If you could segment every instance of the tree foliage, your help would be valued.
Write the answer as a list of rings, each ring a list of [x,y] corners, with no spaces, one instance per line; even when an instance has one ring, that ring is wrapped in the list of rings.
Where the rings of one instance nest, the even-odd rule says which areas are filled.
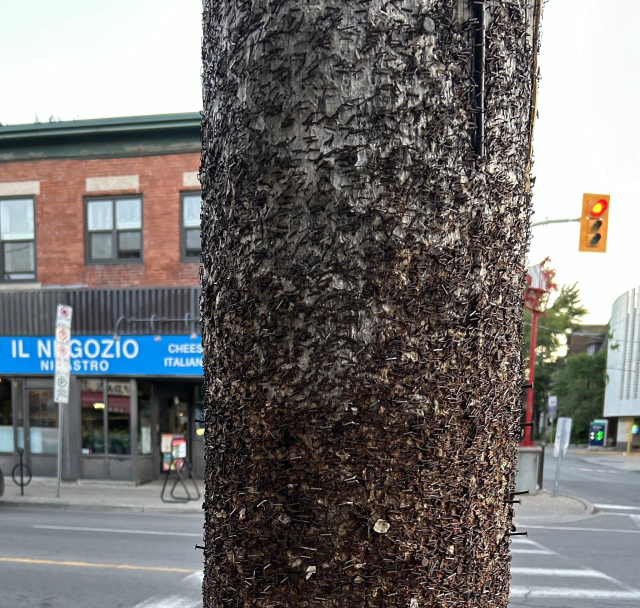
[[[536,353],[538,363],[554,363],[557,358],[559,349],[565,344],[566,338],[570,331],[580,325],[582,318],[589,312],[580,301],[580,292],[576,282],[575,284],[562,286],[560,292],[539,321]],[[531,310],[525,310],[525,341],[524,348],[527,361],[530,347],[532,314]]]
[[[588,442],[589,424],[594,418],[602,417],[606,377],[606,352],[602,351],[591,356],[586,353],[581,353],[567,357],[564,369],[558,372],[555,379],[555,391],[558,397],[558,407],[559,415],[573,418],[572,431],[572,443],[583,443]]]
[[[580,293],[577,283],[572,285],[563,285],[553,303],[548,307],[545,316],[539,317],[536,355],[537,359],[535,373],[535,395],[534,408],[539,413],[544,410],[548,394],[553,382],[554,375],[558,368],[557,363],[559,351],[564,344],[570,331],[578,326],[584,316],[589,311],[580,303]],[[525,310],[524,354],[527,371],[529,366],[529,351],[530,347],[532,314],[530,310]]]

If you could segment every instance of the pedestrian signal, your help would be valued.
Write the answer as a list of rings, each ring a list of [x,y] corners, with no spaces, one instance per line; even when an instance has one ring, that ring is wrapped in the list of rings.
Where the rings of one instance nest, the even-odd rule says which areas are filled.
[[[610,195],[591,194],[585,193],[583,196],[579,249],[580,252],[606,252]]]

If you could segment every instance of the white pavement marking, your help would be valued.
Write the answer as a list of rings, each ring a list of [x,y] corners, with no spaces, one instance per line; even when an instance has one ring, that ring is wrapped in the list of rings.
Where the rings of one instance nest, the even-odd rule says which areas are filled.
[[[522,548],[512,547],[510,552],[517,554],[532,554],[555,555],[555,552],[530,539],[517,537],[511,539],[512,545],[517,544],[521,544],[529,548]]]
[[[597,528],[580,527],[560,526],[553,526],[533,525],[527,524],[526,527],[533,529],[553,530],[572,531],[582,531],[593,532],[610,533],[633,534],[640,534],[640,530],[623,530],[619,529]]]
[[[629,515],[636,525],[640,528],[640,515],[636,515],[633,514]]]
[[[524,567],[511,567],[511,575],[515,574],[525,576],[563,577],[578,578],[597,578],[609,580],[616,583],[619,582],[604,573],[595,570],[587,569],[546,568]]]
[[[640,506],[614,505],[616,504],[594,504],[595,507],[603,509],[622,510],[640,510]]]
[[[203,534],[195,533],[189,533],[145,530],[121,529],[85,527],[62,526],[50,525],[33,525],[32,528],[39,529],[64,530],[71,531],[99,532],[110,533],[137,534],[167,536],[194,537],[201,538]]]
[[[135,605],[131,608],[201,608],[203,603],[202,594],[202,590],[203,572],[195,572],[180,581],[177,585],[182,588],[178,593],[167,595],[156,595]]]
[[[511,597],[515,598],[546,599],[577,599],[600,600],[625,600],[634,601],[640,600],[640,591],[623,591],[569,588],[541,587],[533,587],[515,586],[511,588]]]
[[[515,537],[517,538],[512,538],[511,541],[512,545],[521,544],[540,546],[539,543],[527,538],[521,538]]]

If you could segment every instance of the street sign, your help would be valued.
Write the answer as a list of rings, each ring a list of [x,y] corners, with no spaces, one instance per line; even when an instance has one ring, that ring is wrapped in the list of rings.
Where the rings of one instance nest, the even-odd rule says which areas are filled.
[[[554,449],[554,456],[558,458],[557,463],[556,473],[553,493],[553,497],[557,496],[557,492],[558,488],[562,458],[566,453],[569,444],[572,424],[572,419],[565,417],[559,417],[557,423],[556,435]]]
[[[553,421],[557,418],[557,396],[551,394],[548,398],[548,409],[550,420]]]
[[[62,455],[64,419],[64,405],[69,403],[69,398],[71,363],[70,351],[71,335],[72,307],[65,305],[57,305],[54,352],[55,359],[54,382],[54,402],[58,403],[58,444],[57,467],[57,481],[56,496],[60,499],[60,487],[62,471]]]
[[[607,429],[607,421],[597,420],[590,423],[589,443],[589,447],[603,447],[606,445]]]
[[[55,345],[54,349],[55,355],[54,396],[54,401],[61,404],[67,404],[69,401],[69,391],[71,364],[70,350],[72,309],[70,306],[58,305],[56,318],[55,341]]]
[[[559,457],[561,447],[562,445],[562,456],[566,455],[566,451],[568,447],[571,433],[572,419],[565,417],[559,417],[557,424],[554,448],[554,457]]]

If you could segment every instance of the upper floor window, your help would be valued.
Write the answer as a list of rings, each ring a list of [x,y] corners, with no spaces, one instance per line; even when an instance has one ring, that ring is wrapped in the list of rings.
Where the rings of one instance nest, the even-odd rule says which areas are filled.
[[[184,261],[199,261],[201,253],[201,237],[200,233],[201,217],[201,208],[202,202],[200,193],[182,193],[182,200],[181,227],[181,245],[182,251],[181,256]]]
[[[107,198],[93,198],[87,199],[87,260],[92,263],[116,263],[137,262],[142,259],[142,199],[138,196]]]
[[[36,279],[35,238],[34,198],[22,198],[0,199],[0,266],[2,270],[1,280],[5,282],[10,281],[27,281]]]

